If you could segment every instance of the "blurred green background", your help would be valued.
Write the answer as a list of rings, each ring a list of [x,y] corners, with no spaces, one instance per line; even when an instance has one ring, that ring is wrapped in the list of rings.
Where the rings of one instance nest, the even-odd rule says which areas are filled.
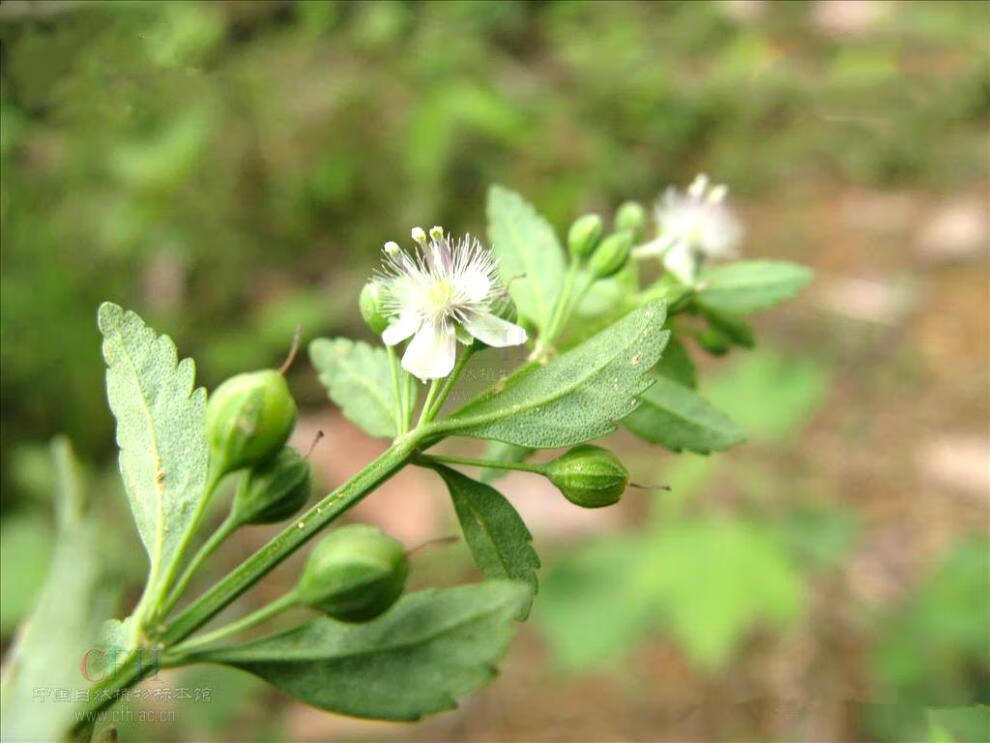
[[[750,432],[750,443],[713,458],[659,454],[619,435],[612,442],[640,482],[672,484],[671,493],[630,493],[616,510],[565,517],[555,496],[525,476],[510,476],[503,487],[530,523],[544,561],[541,595],[498,680],[454,713],[409,726],[356,722],[306,709],[236,672],[196,669],[183,684],[213,688],[212,701],[167,708],[163,720],[124,727],[124,739],[353,740],[990,740],[990,690],[990,555],[987,242],[990,4],[974,2],[432,2],[8,2],[0,4],[0,160],[2,428],[2,635],[5,650],[43,575],[51,545],[49,438],[63,431],[88,464],[95,501],[106,513],[130,596],[144,571],[113,473],[113,422],[106,408],[95,311],[104,298],[132,307],[197,361],[200,378],[210,388],[234,372],[278,364],[298,323],[307,339],[326,334],[367,335],[356,312],[356,295],[387,239],[403,240],[415,224],[484,233],[484,191],[495,181],[524,193],[561,231],[584,210],[609,211],[628,197],[650,202],[670,183],[685,184],[700,170],[728,183],[748,230],[746,255],[794,260],[815,267],[818,281],[797,300],[758,319],[760,345],[752,355],[705,361],[701,389]],[[326,488],[346,474],[377,450],[333,413],[307,363],[297,363],[290,381],[305,410],[298,435],[303,446],[319,427],[330,438],[313,457]],[[436,482],[409,472],[362,512],[410,543],[450,532],[450,511]],[[465,547],[424,550],[415,569],[420,584],[473,579]],[[223,551],[217,569],[229,567],[269,533],[256,529]],[[277,596],[291,566],[257,591]]]

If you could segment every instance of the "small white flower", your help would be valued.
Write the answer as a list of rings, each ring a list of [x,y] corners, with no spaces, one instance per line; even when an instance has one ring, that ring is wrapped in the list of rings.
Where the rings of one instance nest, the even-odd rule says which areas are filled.
[[[386,248],[384,266],[380,279],[385,289],[385,311],[392,321],[382,334],[383,341],[390,347],[412,337],[402,359],[402,367],[422,380],[442,378],[450,374],[455,362],[456,342],[471,343],[475,337],[493,348],[520,345],[526,341],[528,333],[522,328],[498,317],[491,311],[494,303],[502,298],[503,292],[498,282],[496,262],[492,253],[476,239],[468,235],[456,241],[437,227],[431,229],[428,243],[422,228],[415,228],[412,234],[421,249],[412,256],[400,250]]]
[[[696,177],[685,193],[669,187],[654,209],[658,227],[658,235],[656,239],[635,249],[634,254],[638,258],[654,255],[662,257],[665,268],[686,284],[693,284],[705,259],[720,259],[733,257],[736,253],[735,249],[742,235],[742,228],[737,218],[724,202],[729,189],[723,184],[711,186],[708,177],[702,173]]]

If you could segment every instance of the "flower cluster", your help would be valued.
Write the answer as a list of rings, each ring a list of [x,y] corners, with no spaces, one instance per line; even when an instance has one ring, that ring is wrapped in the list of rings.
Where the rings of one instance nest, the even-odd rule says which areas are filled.
[[[433,227],[428,235],[419,227],[411,232],[418,249],[411,255],[391,241],[384,246],[385,266],[377,279],[383,290],[383,310],[390,322],[381,335],[386,345],[393,346],[411,337],[402,359],[402,367],[421,380],[436,379],[448,376],[454,367],[457,341],[468,345],[476,339],[490,346],[501,347],[520,345],[528,339],[523,328],[496,315],[494,311],[506,295],[498,280],[496,260],[491,251],[470,235],[455,239],[438,227]]]
[[[635,249],[634,254],[637,258],[660,256],[666,269],[686,284],[694,284],[704,260],[735,257],[735,249],[742,235],[741,224],[725,203],[728,190],[724,184],[711,185],[707,176],[702,174],[697,176],[684,194],[671,186],[655,206],[658,235],[656,239]]]

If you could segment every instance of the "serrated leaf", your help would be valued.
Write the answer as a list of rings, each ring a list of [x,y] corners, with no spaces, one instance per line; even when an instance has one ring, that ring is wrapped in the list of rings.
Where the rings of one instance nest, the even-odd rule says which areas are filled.
[[[703,307],[730,314],[747,314],[768,308],[794,295],[813,279],[812,271],[804,266],[782,261],[742,261],[721,266],[708,270],[702,275],[700,282],[703,287],[695,294],[694,302]]]
[[[500,275],[506,285],[520,315],[540,329],[545,329],[549,323],[557,298],[562,286],[566,269],[563,250],[552,227],[536,210],[517,193],[496,184],[489,189],[487,202],[488,232],[493,252],[498,258]]]
[[[726,449],[743,441],[745,437],[744,432],[733,422],[690,389],[664,377],[658,377],[655,384],[639,397],[643,403],[623,420],[623,425],[639,437],[649,442],[659,444],[677,453],[685,449],[700,453]]]
[[[5,659],[3,679],[0,685],[0,739],[7,741],[62,741],[83,706],[77,699],[61,700],[54,697],[57,689],[85,690],[90,683],[84,674],[92,669],[89,651],[94,650],[103,619],[112,613],[117,592],[107,578],[102,548],[106,540],[97,520],[85,514],[81,487],[76,479],[74,458],[67,440],[57,439],[52,445],[56,483],[57,538],[50,566],[33,610],[24,623]],[[86,662],[85,672],[80,669],[80,662]]]
[[[309,348],[311,361],[334,403],[338,405],[346,417],[366,432],[373,436],[393,438],[398,434],[398,410],[387,352],[380,348],[374,348],[365,343],[344,338],[331,339],[321,338],[313,341]],[[417,393],[415,382],[409,374],[402,373],[400,379],[400,393],[407,401],[407,409],[411,409]]]
[[[654,382],[650,371],[659,359],[670,332],[662,330],[666,315],[664,303],[657,302],[640,307],[588,340],[542,367],[530,369],[511,380],[506,386],[467,404],[441,423],[446,430],[457,435],[494,439],[526,447],[547,448],[576,444],[606,435],[615,429],[615,422],[624,418],[637,404],[636,397]]]
[[[499,441],[492,440],[487,442],[482,459],[492,462],[522,463],[536,451],[531,447],[524,447]],[[485,483],[489,483],[508,474],[509,470],[503,468],[487,467],[479,470],[478,480]]]
[[[448,467],[441,465],[432,465],[447,485],[464,535],[476,563],[488,579],[508,579],[521,581],[530,587],[532,596],[539,590],[535,570],[540,566],[540,561],[532,545],[532,536],[519,514],[508,500],[491,486],[476,481]],[[525,621],[531,607],[528,603],[521,608],[518,618]]]
[[[676,336],[672,336],[664,349],[662,356],[655,368],[657,373],[682,385],[694,389],[697,385],[697,375],[696,368],[685,347]]]
[[[416,720],[425,715],[456,708],[456,699],[483,685],[496,674],[492,664],[500,657],[514,633],[513,619],[531,594],[527,586],[507,581],[491,581],[481,584],[426,590],[407,595],[381,617],[363,624],[344,624],[325,617],[286,631],[237,646],[199,653],[191,659],[229,664],[255,674],[289,694],[315,707],[353,716],[394,720]]]
[[[111,303],[105,303],[99,308],[98,323],[104,337],[103,354],[107,364],[107,390],[110,407],[117,421],[116,438],[120,450],[119,466],[132,512],[142,541],[149,555],[150,569],[145,596],[155,596],[161,590],[177,560],[188,531],[195,527],[196,512],[205,487],[208,463],[208,450],[204,430],[206,394],[203,388],[194,389],[195,366],[191,359],[178,360],[175,346],[169,337],[156,335],[136,314]]]

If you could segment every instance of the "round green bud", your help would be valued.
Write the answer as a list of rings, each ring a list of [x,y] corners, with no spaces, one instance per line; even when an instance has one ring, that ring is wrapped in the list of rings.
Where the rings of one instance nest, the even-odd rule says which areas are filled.
[[[309,498],[311,487],[310,465],[292,447],[284,447],[274,458],[247,472],[237,488],[231,509],[238,524],[269,524],[285,520],[300,510]]]
[[[713,355],[718,356],[722,356],[729,352],[731,345],[731,340],[724,333],[717,329],[713,328],[708,328],[697,335],[697,342],[704,350]]]
[[[576,258],[584,258],[591,254],[597,246],[603,231],[602,219],[596,214],[585,214],[577,219],[570,227],[567,240],[571,255]]]
[[[628,483],[628,471],[615,455],[603,448],[591,445],[582,445],[574,448],[546,465],[546,475],[568,500],[577,505],[587,508],[597,508],[611,505],[618,502]]]
[[[217,474],[225,474],[238,469],[259,465],[275,456],[283,447],[294,426],[297,410],[284,377],[275,370],[262,370],[235,375],[220,385],[209,398],[206,413],[206,432],[211,448],[212,466],[217,468]]]
[[[371,525],[355,524],[336,529],[323,539],[312,552],[299,581],[298,594],[300,602],[344,622],[364,622],[380,615],[393,605],[403,592],[409,569],[408,561],[402,544]]]
[[[359,309],[364,320],[374,333],[381,334],[389,324],[384,308],[384,292],[381,284],[375,281],[370,281],[364,285],[359,297]]]
[[[633,241],[633,235],[630,231],[624,230],[612,234],[603,240],[593,254],[589,262],[589,269],[594,276],[599,279],[610,277],[622,269],[628,260]]]
[[[642,235],[646,222],[646,211],[640,203],[632,201],[627,201],[618,208],[615,218],[615,225],[617,229],[630,231],[637,237]]]

